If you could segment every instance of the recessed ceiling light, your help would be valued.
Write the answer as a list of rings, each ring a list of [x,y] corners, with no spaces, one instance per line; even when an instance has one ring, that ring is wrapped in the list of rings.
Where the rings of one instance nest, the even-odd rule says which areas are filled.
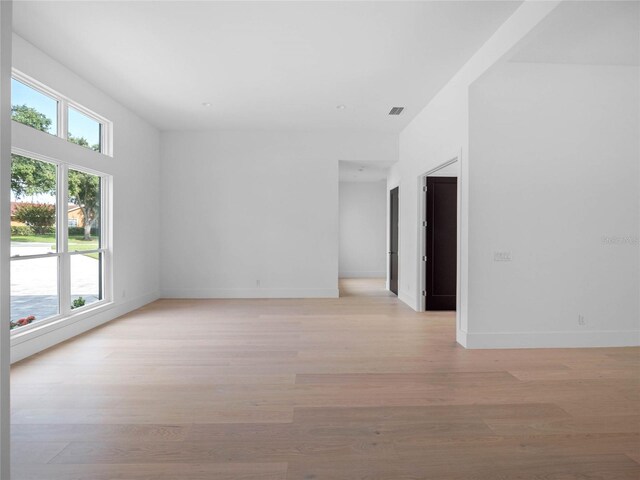
[[[346,105],[342,104],[341,104],[336,107],[338,110],[342,110],[346,109]]]
[[[211,103],[207,102],[203,102],[202,105],[204,107],[211,107],[212,105]]]

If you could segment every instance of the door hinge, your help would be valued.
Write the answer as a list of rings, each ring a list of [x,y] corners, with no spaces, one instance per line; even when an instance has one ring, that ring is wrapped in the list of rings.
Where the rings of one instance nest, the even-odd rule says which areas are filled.
[[[422,260],[423,262],[427,262],[427,256],[422,256]]]
[[[427,192],[428,189],[426,185],[424,185],[423,188],[423,192]]]
[[[422,221],[422,225],[423,227],[427,227],[427,221]]]
[[[427,294],[426,290],[423,290],[422,292],[422,296],[425,297],[427,296]]]

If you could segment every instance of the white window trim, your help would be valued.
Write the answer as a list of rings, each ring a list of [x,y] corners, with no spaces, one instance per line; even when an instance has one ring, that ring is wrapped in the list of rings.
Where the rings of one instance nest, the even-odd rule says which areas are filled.
[[[111,196],[113,177],[108,174],[72,164],[40,154],[14,147],[10,150],[14,154],[57,165],[56,217],[57,245],[56,252],[36,255],[29,255],[17,257],[11,255],[10,262],[41,258],[58,258],[58,291],[59,313],[55,315],[15,329],[11,331],[11,341],[12,345],[25,341],[35,334],[39,335],[39,330],[64,327],[67,323],[76,321],[84,316],[95,312],[113,304],[112,236],[111,231]],[[69,169],[101,177],[101,203],[100,232],[101,244],[99,248],[91,251],[68,251],[68,208],[67,187],[68,173]],[[70,290],[71,280],[70,263],[71,255],[85,254],[88,253],[102,253],[102,299],[85,306],[71,310],[71,294]]]
[[[14,68],[12,71],[12,78],[37,91],[53,99],[58,102],[57,113],[57,131],[55,136],[68,141],[68,107],[72,108],[100,124],[100,138],[101,152],[96,152],[113,158],[113,123],[107,119],[47,86]]]

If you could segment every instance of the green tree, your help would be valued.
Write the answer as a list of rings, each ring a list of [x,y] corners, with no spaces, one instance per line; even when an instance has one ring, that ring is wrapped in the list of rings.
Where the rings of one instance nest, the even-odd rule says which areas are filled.
[[[41,204],[23,204],[18,206],[15,212],[15,216],[17,220],[24,223],[33,229],[34,233],[39,235],[50,233],[55,223],[55,208],[53,205]]]
[[[11,155],[11,189],[16,197],[19,198],[25,195],[36,195],[40,193],[51,194],[55,193],[56,185],[56,168],[51,164],[18,155]],[[11,116],[14,120],[44,132],[48,132],[52,124],[51,119],[44,114],[39,112],[34,108],[23,105],[13,105],[11,108]]]
[[[12,168],[11,187],[17,199],[25,195],[44,194],[55,194],[56,184],[56,169],[54,165],[17,155],[12,155]],[[100,198],[99,177],[70,169],[68,181],[69,200],[80,208],[83,216],[84,232],[84,240],[91,240],[91,230],[98,220],[100,208]],[[32,108],[25,105],[13,105],[12,110],[12,118],[16,121],[45,132],[51,127],[52,121],[43,114]],[[70,142],[99,151],[99,144],[90,146],[88,141],[83,137],[76,137],[69,133],[68,138]]]
[[[12,165],[11,188],[17,198],[27,195],[44,194],[54,194],[56,183],[56,171],[54,165],[32,159],[18,155],[12,155]],[[12,108],[12,118],[16,121],[32,127],[48,133],[53,121],[33,108],[26,105],[14,105]]]
[[[23,105],[12,105],[12,119],[18,122],[32,127],[48,133],[53,121],[46,116],[46,115],[39,112],[34,108]]]
[[[100,199],[99,178],[96,176],[72,170],[70,170],[68,182],[69,194],[69,200],[80,208],[83,216],[84,224],[84,240],[91,240],[91,230],[98,220],[100,208]],[[90,145],[86,138],[82,137],[76,137],[69,131],[68,138],[69,141],[76,144],[96,151],[100,151],[100,144]]]
[[[80,208],[83,216],[84,224],[84,240],[91,240],[91,230],[99,219],[100,205],[100,180],[98,176],[93,175],[73,170],[69,170],[68,182],[69,200]]]
[[[26,195],[49,194],[54,196],[56,189],[56,167],[52,164],[29,158],[18,155],[12,154],[11,179],[11,188],[16,198],[20,198]]]
[[[68,136],[68,140],[72,143],[88,148],[89,148],[95,151],[100,151],[100,145],[98,144],[90,145],[87,139],[83,137],[76,137],[71,133],[69,131]]]

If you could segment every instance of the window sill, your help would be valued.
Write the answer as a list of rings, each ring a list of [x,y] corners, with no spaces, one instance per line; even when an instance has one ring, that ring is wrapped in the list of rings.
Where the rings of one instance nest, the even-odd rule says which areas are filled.
[[[11,346],[19,345],[24,342],[52,332],[84,320],[104,311],[106,311],[116,306],[113,301],[102,300],[77,312],[62,318],[57,318],[47,321],[39,322],[29,327],[24,331],[19,330],[11,333]]]

